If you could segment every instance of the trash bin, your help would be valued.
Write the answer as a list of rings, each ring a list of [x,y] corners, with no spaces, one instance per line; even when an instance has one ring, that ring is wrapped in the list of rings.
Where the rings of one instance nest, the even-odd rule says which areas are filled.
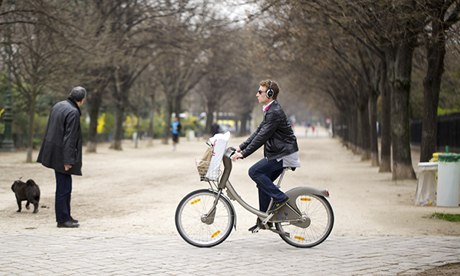
[[[187,141],[193,141],[195,138],[195,132],[192,130],[188,130],[187,133]]]
[[[415,200],[415,205],[424,206],[431,206],[435,205],[436,201],[436,186],[437,182],[436,179],[436,175],[438,168],[438,162],[422,162],[418,164],[417,177],[417,186]]]
[[[448,207],[458,207],[460,198],[460,154],[452,153],[443,153],[439,154],[438,169],[438,175],[437,200],[437,206]]]

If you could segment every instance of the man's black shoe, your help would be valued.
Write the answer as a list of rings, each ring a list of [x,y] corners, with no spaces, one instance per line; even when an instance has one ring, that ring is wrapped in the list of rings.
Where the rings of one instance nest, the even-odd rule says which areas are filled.
[[[285,199],[279,202],[274,202],[270,209],[269,208],[268,213],[273,213],[277,211],[283,207],[289,200],[289,197],[286,197]]]
[[[75,223],[69,220],[69,221],[62,223],[58,223],[57,226],[59,228],[78,228],[79,226],[79,224],[77,223]]]
[[[253,226],[248,229],[249,232],[253,232],[259,227],[259,229],[260,229],[259,225],[257,224]]]
[[[70,221],[74,223],[78,223],[78,220],[77,220],[70,216]]]
[[[264,229],[268,229],[273,227],[273,223],[271,222],[267,222],[266,226],[264,228],[264,225],[263,225],[261,220],[258,217],[256,223],[256,224],[248,229],[248,231],[252,232],[258,228],[263,230]]]

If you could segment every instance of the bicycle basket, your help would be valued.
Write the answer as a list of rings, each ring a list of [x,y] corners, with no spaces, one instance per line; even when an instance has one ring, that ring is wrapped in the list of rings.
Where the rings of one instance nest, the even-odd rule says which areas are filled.
[[[196,165],[200,178],[201,181],[215,181],[219,178],[220,174],[220,169],[215,170],[209,170],[209,167],[211,162],[206,160],[198,159],[196,161]]]
[[[203,179],[206,175],[209,168],[210,161],[206,160],[203,160],[199,159],[201,160],[196,160],[196,165],[200,178]]]

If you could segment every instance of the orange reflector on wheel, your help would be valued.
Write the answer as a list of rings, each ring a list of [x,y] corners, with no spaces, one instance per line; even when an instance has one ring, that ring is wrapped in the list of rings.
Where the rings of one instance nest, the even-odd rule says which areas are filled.
[[[294,236],[294,240],[295,239],[302,241],[306,241],[304,240],[306,239],[300,236]]]
[[[215,232],[211,237],[212,238],[214,238],[220,234],[222,232],[219,230]]]
[[[302,201],[311,201],[311,198],[307,197],[303,197],[299,199]]]
[[[201,199],[197,199],[193,201],[190,203],[193,205],[201,201]]]

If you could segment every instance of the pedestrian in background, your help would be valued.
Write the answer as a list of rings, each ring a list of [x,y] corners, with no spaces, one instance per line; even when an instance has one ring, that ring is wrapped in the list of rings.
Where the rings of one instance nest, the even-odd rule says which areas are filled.
[[[56,181],[55,208],[57,227],[61,228],[74,228],[79,227],[78,221],[71,216],[72,175],[82,175],[82,139],[80,123],[81,112],[80,108],[85,102],[86,96],[86,92],[85,88],[79,86],[72,89],[67,100],[61,101],[55,104],[51,109],[45,134],[38,156],[37,161],[46,167],[54,169]]]
[[[220,126],[215,120],[211,126],[211,136],[213,136],[218,133],[220,133]]]
[[[174,117],[173,121],[171,124],[171,132],[173,144],[173,151],[177,150],[176,149],[176,146],[179,142],[179,138],[181,130],[181,125],[180,120],[178,116]]]

